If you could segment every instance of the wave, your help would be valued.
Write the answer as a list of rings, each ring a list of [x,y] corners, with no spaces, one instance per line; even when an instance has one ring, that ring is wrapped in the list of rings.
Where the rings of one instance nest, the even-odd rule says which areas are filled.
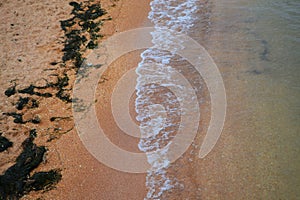
[[[188,34],[189,30],[193,27],[200,5],[198,0],[181,1],[175,0],[153,0],[150,4],[151,8],[148,17],[154,24],[155,29],[152,33],[152,39],[153,47],[146,50],[141,54],[142,60],[137,67],[136,72],[138,76],[136,88],[137,92],[135,107],[137,114],[137,119],[140,123],[140,130],[142,138],[139,143],[139,149],[146,153],[151,168],[147,171],[146,184],[148,191],[145,200],[152,199],[160,199],[165,191],[170,191],[179,184],[175,177],[170,177],[167,171],[171,163],[168,157],[169,147],[175,134],[180,122],[180,118],[186,111],[182,109],[180,105],[191,97],[183,93],[179,96],[172,91],[177,90],[184,91],[188,89],[176,80],[175,70],[172,66],[180,63],[183,59],[176,56],[177,51],[184,48],[181,39],[174,34],[168,34],[162,30],[167,29],[180,33]],[[168,52],[161,50],[163,46],[173,49]]]

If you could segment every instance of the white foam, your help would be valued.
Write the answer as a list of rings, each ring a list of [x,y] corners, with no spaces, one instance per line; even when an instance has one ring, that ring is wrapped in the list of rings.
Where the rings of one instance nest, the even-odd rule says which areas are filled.
[[[193,26],[195,17],[194,15],[198,10],[198,6],[199,0],[190,0],[186,1],[174,0],[154,0],[150,3],[151,9],[148,17],[154,23],[155,31],[151,33],[152,37],[153,47],[146,50],[141,54],[142,60],[137,67],[136,72],[138,76],[136,88],[137,92],[137,98],[135,103],[137,115],[136,119],[140,122],[140,130],[143,137],[147,137],[140,140],[139,145],[140,150],[146,152],[147,157],[151,168],[148,172],[146,181],[146,185],[149,190],[145,199],[160,199],[164,192],[173,188],[176,184],[176,180],[168,177],[167,172],[170,162],[168,156],[168,152],[171,142],[170,131],[166,131],[166,127],[176,127],[177,125],[172,123],[169,117],[185,114],[186,110],[182,110],[179,108],[174,108],[164,104],[166,107],[159,105],[151,98],[159,87],[166,87],[184,91],[186,88],[180,84],[177,84],[172,74],[174,70],[170,64],[171,60],[179,49],[183,49],[183,41],[175,34],[166,34],[162,29],[167,29],[177,31],[181,33],[187,33]],[[173,105],[177,102],[181,103],[186,102],[189,96],[181,95],[172,100],[174,94],[168,93],[160,98],[167,98],[169,104]],[[173,50],[170,52],[159,50],[166,47]],[[161,146],[167,142],[167,146],[161,147]]]

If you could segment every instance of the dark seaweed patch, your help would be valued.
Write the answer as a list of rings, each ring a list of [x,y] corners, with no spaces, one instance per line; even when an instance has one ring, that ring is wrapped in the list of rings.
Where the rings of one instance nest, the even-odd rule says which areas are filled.
[[[59,63],[54,61],[50,63],[50,65],[54,65],[53,66],[58,64]]]
[[[37,100],[33,99],[31,100],[31,104],[30,108],[35,108],[39,107],[39,104]]]
[[[22,110],[29,102],[30,98],[29,100],[29,97],[25,97],[25,98],[20,97],[16,105],[16,107],[18,110]]]
[[[69,103],[73,102],[72,101],[72,100],[69,94],[64,91],[66,90],[60,90],[56,93],[56,97],[57,97],[63,101]]]
[[[56,94],[55,94],[57,98],[59,98],[61,100],[69,103],[73,101],[72,100],[70,96],[70,94],[68,94],[64,88],[69,85],[69,76],[68,78],[67,74],[63,74],[65,75],[62,77],[58,77],[58,79],[56,83],[55,84],[51,84],[48,86],[53,87],[58,89],[56,90],[58,90]]]
[[[62,176],[60,172],[60,170],[51,170],[47,172],[38,172],[31,176],[28,181],[29,184],[26,185],[26,190],[28,190],[28,189],[37,191],[38,190],[46,190],[50,189],[61,180]]]
[[[94,4],[95,5],[88,6],[89,8],[86,13],[86,14],[88,17],[88,19],[93,19],[91,20],[97,19],[97,18],[102,16],[106,14],[106,11],[100,8],[98,5]]]
[[[68,120],[71,118],[69,117],[51,117],[50,120],[51,122],[55,121],[64,120]]]
[[[10,116],[14,118],[14,123],[24,124],[27,122],[23,121],[23,114],[14,112],[9,112],[11,113],[2,113],[5,115]]]
[[[10,147],[12,147],[13,143],[11,142],[6,138],[2,136],[1,137],[1,132],[0,134],[0,152],[2,152],[9,148]]]
[[[26,121],[23,120],[23,114],[21,113],[12,112],[8,113],[2,113],[5,115],[10,116],[14,118],[14,121],[12,122],[19,124],[25,124],[29,122],[36,124],[37,124],[41,122],[41,118],[40,120],[39,116],[34,116],[33,119]]]
[[[30,85],[30,86],[24,89],[20,90],[17,91],[20,93],[34,95],[35,94],[34,89],[35,87],[32,85]]]
[[[69,82],[69,78],[65,73],[63,77],[58,77],[58,80],[56,84],[54,84],[52,85],[60,89],[64,87],[68,86]]]
[[[45,93],[35,92],[35,95],[47,98],[49,98],[53,96],[51,93]]]
[[[30,130],[29,134],[31,138],[36,138],[37,136],[37,134],[36,129],[31,129],[33,130]]]
[[[71,12],[76,11],[83,11],[81,7],[82,3],[78,4],[80,3],[74,2],[70,2],[69,5],[75,7],[72,9],[75,9]]]
[[[50,93],[45,93],[35,92],[35,88],[40,89],[44,89],[44,86],[43,88],[39,87],[37,87],[31,84],[31,85],[26,88],[22,89],[23,90],[18,90],[19,93],[33,95],[39,96],[47,98],[54,96]]]
[[[66,36],[65,44],[63,49],[64,53],[62,60],[65,62],[71,60],[74,62],[75,69],[78,70],[82,64],[84,59],[82,54],[87,48],[90,49],[96,48],[98,44],[97,39],[102,36],[98,33],[100,30],[99,25],[106,19],[98,19],[102,16],[106,14],[106,11],[102,9],[100,5],[96,4],[90,5],[85,3],[85,4],[75,2],[71,2],[70,5],[74,7],[71,13],[74,16],[69,19],[61,21],[61,27],[65,32],[65,38]],[[73,26],[78,24],[80,28]]]
[[[87,10],[86,7],[81,4],[75,3],[77,4],[72,4],[70,3],[71,6],[73,6],[72,14],[79,19],[80,19],[83,21],[94,20],[106,14],[105,10],[103,10],[100,6],[96,4],[88,6],[87,5]]]
[[[15,94],[16,94],[16,86],[13,86],[9,88],[5,91],[5,95],[9,97]]]
[[[93,41],[90,41],[87,45],[88,50],[89,49],[93,49],[97,47],[97,43],[96,45]]]
[[[64,31],[68,30],[65,28],[73,26],[76,22],[74,22],[72,18],[68,20],[61,21],[61,26]]]
[[[67,103],[73,102],[70,95],[71,87],[66,88],[69,84],[68,72],[77,74],[83,62],[86,50],[96,48],[98,44],[98,39],[103,36],[99,33],[101,24],[106,20],[110,20],[110,17],[106,19],[100,18],[107,13],[102,9],[100,4],[94,4],[90,1],[84,1],[83,3],[71,2],[69,4],[73,7],[71,19],[60,21],[61,28],[65,32],[63,54],[60,62],[53,61],[49,64],[56,67],[48,70],[57,70],[55,74],[57,80],[53,82],[52,79],[44,86],[36,86],[32,84],[26,88],[16,89],[16,84],[5,91],[5,95],[9,97],[16,94],[25,95],[20,97],[18,101],[15,105],[17,110],[23,111],[21,113],[13,112],[3,114],[14,118],[14,122],[19,124],[32,123],[40,123],[41,119],[37,116],[30,120],[24,122],[23,115],[28,111],[23,108],[35,108],[40,105],[34,96],[46,98],[54,96]],[[30,173],[43,161],[43,157],[46,151],[45,146],[38,146],[32,142],[37,135],[35,128],[29,132],[30,137],[23,142],[23,150],[16,160],[14,165],[6,170],[4,174],[0,176],[0,199],[17,199],[32,190],[45,190],[51,187],[61,179],[61,175],[59,170],[53,170],[46,172],[38,172],[30,177]],[[52,117],[49,121],[59,121],[70,117]],[[73,129],[73,127],[62,133],[63,135]],[[72,64],[71,69],[67,63],[68,60]],[[56,139],[55,135],[48,140]],[[99,65],[92,67],[101,67]],[[85,69],[81,71],[85,73]],[[54,129],[54,132],[59,130]],[[45,90],[47,89],[54,89],[52,90]]]
[[[92,32],[94,30],[95,32],[95,28],[98,27],[99,23],[96,23],[92,21],[87,21],[85,22],[81,23],[83,24],[78,24],[82,26],[82,30],[87,30],[85,31]]]
[[[62,179],[59,170],[52,170],[48,172],[38,172],[30,177],[30,174],[32,170],[39,166],[39,165],[43,160],[44,155],[46,152],[46,148],[43,146],[38,146],[33,143],[34,137],[31,136],[22,143],[23,150],[21,154],[17,158],[14,165],[7,169],[4,174],[0,176],[0,199],[18,199],[28,192],[32,190],[42,190],[50,186],[52,186]]]
[[[34,118],[29,121],[35,124],[39,124],[41,121],[41,120],[39,116],[34,116]]]

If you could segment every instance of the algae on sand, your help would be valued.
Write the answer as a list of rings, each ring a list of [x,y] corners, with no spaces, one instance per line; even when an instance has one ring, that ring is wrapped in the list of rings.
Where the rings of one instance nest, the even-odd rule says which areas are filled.
[[[0,199],[17,199],[21,197],[32,190],[43,190],[57,183],[61,179],[61,175],[59,170],[51,170],[48,172],[38,172],[31,176],[30,177],[30,173],[43,162],[43,157],[46,152],[46,148],[43,146],[38,146],[33,142],[36,134],[33,134],[34,130],[32,130],[30,135],[22,144],[23,150],[21,154],[16,158],[15,164],[6,170],[4,174],[0,176]]]

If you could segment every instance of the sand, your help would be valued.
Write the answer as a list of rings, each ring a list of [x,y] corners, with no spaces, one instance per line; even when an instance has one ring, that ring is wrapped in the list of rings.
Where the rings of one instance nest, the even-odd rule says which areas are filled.
[[[22,150],[21,143],[28,135],[29,129],[37,128],[38,136],[34,142],[38,145],[45,145],[48,150],[43,163],[33,171],[46,171],[52,169],[62,169],[62,179],[53,190],[45,192],[32,192],[26,195],[21,199],[121,199],[143,199],[146,193],[145,182],[145,174],[130,174],[114,170],[102,164],[89,153],[81,142],[73,125],[71,107],[58,99],[52,98],[39,98],[39,108],[32,110],[26,110],[25,119],[38,115],[41,121],[38,125],[27,124],[23,125],[13,123],[11,118],[1,115],[1,133],[15,144],[0,156],[0,172],[3,173],[6,169],[14,164],[14,160]],[[49,63],[56,61],[60,61],[63,54],[62,50],[63,32],[60,27],[60,21],[70,18],[71,7],[64,1],[16,1],[2,1],[0,5],[1,15],[1,27],[0,39],[1,43],[0,92],[0,108],[2,112],[14,112],[13,104],[17,101],[17,97],[6,97],[3,92],[15,83],[21,88],[26,87],[30,84],[41,85],[45,84],[44,78],[48,80],[54,69]],[[101,2],[102,7],[107,11],[112,20],[106,21],[102,27],[101,32],[104,40],[115,33],[143,26],[147,23],[147,15],[150,8],[149,1],[127,0],[107,0]],[[139,53],[133,53],[127,63],[121,60],[113,64],[117,69],[107,73],[108,83],[113,82],[127,69],[135,66],[139,61]],[[50,117],[64,117],[64,119],[51,121]],[[109,123],[111,118],[104,118],[104,123]],[[118,140],[111,131],[112,140]],[[75,79],[74,74],[70,73],[71,81]]]
[[[93,157],[86,149],[82,143],[74,127],[72,116],[71,106],[55,98],[38,98],[40,106],[36,109],[26,109],[25,120],[38,115],[42,122],[38,124],[14,124],[12,118],[0,114],[0,132],[14,143],[13,147],[0,154],[0,174],[14,164],[14,159],[22,152],[21,144],[28,136],[29,131],[33,128],[37,129],[38,136],[34,142],[38,145],[45,145],[48,150],[44,160],[34,172],[61,169],[62,179],[52,190],[44,192],[32,192],[26,195],[21,199],[45,199],[49,200],[82,199],[120,199],[143,199],[146,194],[145,180],[146,174],[131,174],[118,171],[106,166]],[[15,111],[14,104],[18,101],[18,96],[6,97],[3,92],[15,83],[21,88],[26,87],[32,83],[41,86],[45,84],[45,79],[50,80],[55,77],[50,75],[54,72],[62,73],[49,63],[55,61],[60,61],[63,55],[62,49],[64,33],[61,29],[59,21],[69,19],[72,8],[64,0],[38,1],[28,0],[24,1],[12,0],[9,1],[1,1],[0,6],[1,17],[0,32],[0,107],[1,113]],[[259,176],[262,172],[256,172],[255,165],[250,164],[256,160],[255,155],[251,154],[251,143],[245,144],[244,138],[235,136],[230,131],[242,129],[242,125],[233,124],[235,113],[241,111],[240,107],[231,104],[232,113],[228,115],[229,119],[225,125],[225,130],[213,151],[205,159],[198,159],[197,154],[189,155],[191,151],[198,152],[199,149],[190,148],[184,156],[175,163],[171,170],[177,178],[184,181],[184,188],[178,188],[172,192],[170,199],[183,199],[187,196],[191,199],[241,199],[240,194],[246,189],[246,199],[258,199],[260,192],[271,192],[275,188],[263,189],[268,186],[255,185],[262,182]],[[130,137],[122,132],[115,124],[111,113],[110,100],[113,87],[121,76],[130,69],[135,68],[140,60],[140,52],[136,51],[115,61],[106,72],[104,82],[99,84],[97,92],[97,116],[109,139],[122,148],[132,151],[138,151],[137,144],[138,140]],[[116,33],[135,28],[148,25],[147,16],[150,8],[149,1],[131,0],[102,0],[101,4],[111,17],[112,21],[106,21],[101,28],[104,40]],[[199,133],[195,143],[200,145],[206,131],[210,116],[209,103],[201,104],[201,117]],[[209,49],[219,66],[222,66],[221,58],[231,55],[222,55],[213,49],[222,49],[222,44],[217,43],[222,36],[217,34],[212,36],[203,45]],[[75,81],[74,73],[69,72],[70,82]],[[132,116],[134,116],[133,105],[133,96],[130,103]],[[207,98],[207,90],[204,89],[200,95]],[[64,117],[63,119],[51,121],[50,117]],[[204,40],[208,38],[206,34],[197,36]],[[245,132],[248,141],[256,142]],[[208,41],[216,41],[213,45]],[[87,51],[87,55],[92,51]],[[223,72],[227,69],[223,68]],[[209,102],[208,98],[205,102]]]

